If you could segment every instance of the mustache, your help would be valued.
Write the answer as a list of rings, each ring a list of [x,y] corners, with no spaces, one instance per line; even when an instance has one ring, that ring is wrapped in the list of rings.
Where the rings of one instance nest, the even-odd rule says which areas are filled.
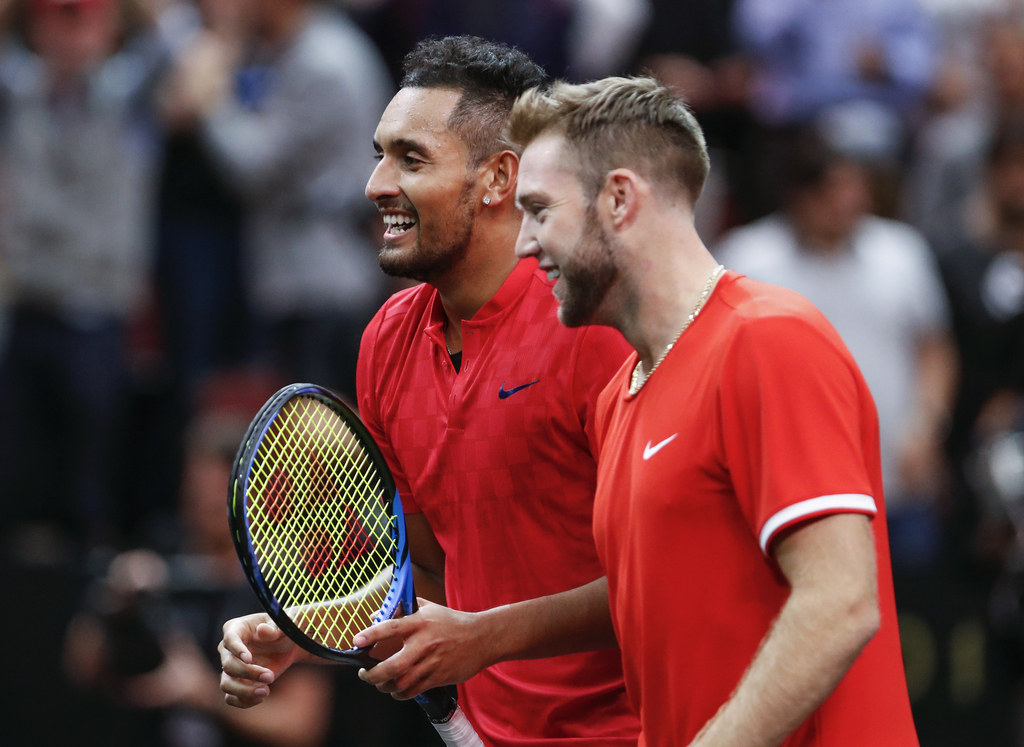
[[[382,197],[375,201],[376,206],[379,211],[392,210],[399,210],[410,214],[418,219],[418,213],[412,205],[408,201],[397,198]]]

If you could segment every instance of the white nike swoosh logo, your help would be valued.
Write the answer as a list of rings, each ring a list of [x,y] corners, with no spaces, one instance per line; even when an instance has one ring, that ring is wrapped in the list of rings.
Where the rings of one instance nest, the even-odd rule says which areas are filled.
[[[677,437],[678,433],[676,433],[653,446],[649,440],[643,452],[643,459],[648,460],[665,446]]]

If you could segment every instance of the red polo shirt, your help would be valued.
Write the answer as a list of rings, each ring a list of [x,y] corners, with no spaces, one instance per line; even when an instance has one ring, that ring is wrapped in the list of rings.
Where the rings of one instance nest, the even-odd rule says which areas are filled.
[[[882,626],[823,704],[782,745],[790,747],[917,747],[904,676],[890,567],[881,476],[877,418],[874,403],[853,358],[827,320],[802,296],[728,272],[721,280],[703,310],[635,396],[627,392],[636,356],[632,355],[601,397],[597,418],[600,469],[595,507],[595,540],[608,575],[612,614],[624,659],[627,688],[643,724],[642,745],[665,747],[685,746],[730,697],[790,593],[771,551],[779,532],[816,517],[842,512],[872,516]]]
[[[443,325],[445,317],[437,290],[425,284],[392,296],[365,330],[359,357],[357,386],[361,416],[380,445],[393,473],[407,513],[423,512],[446,554],[445,586],[448,605],[459,610],[476,611],[572,589],[603,576],[591,534],[596,468],[592,454],[593,412],[597,397],[631,348],[615,330],[598,327],[567,329],[557,321],[557,304],[545,275],[537,270],[535,259],[520,262],[493,298],[461,327],[463,343],[461,370],[457,375],[446,351]],[[459,687],[460,704],[487,744],[496,746],[566,744],[580,746],[635,745],[639,726],[625,695],[618,649],[530,661],[505,662],[489,668]]]

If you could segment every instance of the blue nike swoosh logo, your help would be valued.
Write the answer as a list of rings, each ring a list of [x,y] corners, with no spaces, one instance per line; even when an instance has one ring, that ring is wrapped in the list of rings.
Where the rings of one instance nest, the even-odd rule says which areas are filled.
[[[507,398],[520,391],[539,382],[539,380],[535,380],[535,381],[516,387],[510,390],[506,390],[504,386],[506,382],[503,382],[499,389],[499,398],[503,399]]]

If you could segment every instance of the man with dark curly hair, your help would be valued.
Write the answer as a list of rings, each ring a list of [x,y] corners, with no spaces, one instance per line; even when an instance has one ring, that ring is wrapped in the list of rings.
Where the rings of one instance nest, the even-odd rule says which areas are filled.
[[[459,702],[487,745],[636,745],[639,725],[626,700],[620,658],[608,608],[607,584],[599,565],[591,528],[596,471],[592,414],[597,396],[625,358],[628,348],[620,334],[602,327],[565,328],[559,324],[551,283],[533,260],[517,261],[514,250],[522,216],[514,204],[519,154],[502,139],[506,120],[518,95],[545,82],[544,74],[523,52],[469,36],[423,42],[407,59],[404,84],[383,115],[374,137],[379,163],[365,190],[387,224],[379,257],[384,272],[424,282],[389,299],[366,329],[360,351],[357,382],[361,415],[385,454],[404,504],[417,590],[427,599],[415,615],[379,624],[355,637],[356,646],[400,638],[402,649],[361,677],[403,700],[432,687],[459,682]],[[221,649],[225,673],[221,683],[230,704],[246,707],[263,701],[274,679],[302,653],[264,615],[228,621]],[[588,648],[589,652],[555,656],[571,648]]]

